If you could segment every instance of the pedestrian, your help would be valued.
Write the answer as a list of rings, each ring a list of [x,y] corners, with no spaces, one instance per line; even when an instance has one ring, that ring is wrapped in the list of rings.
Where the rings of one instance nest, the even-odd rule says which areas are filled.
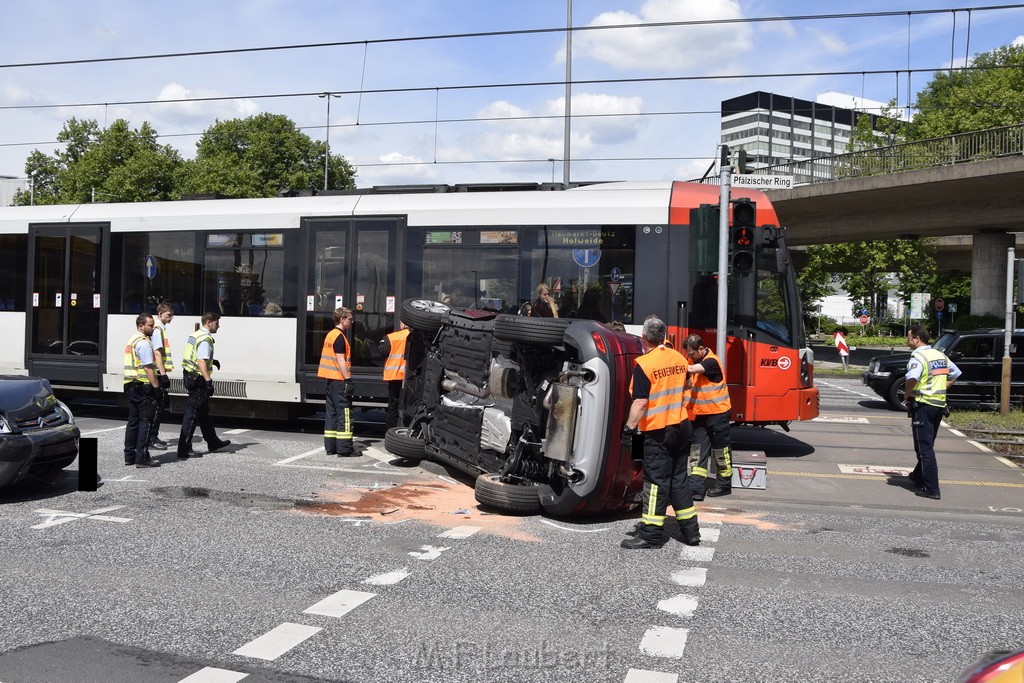
[[[385,359],[383,378],[388,387],[388,404],[386,416],[386,428],[398,427],[399,421],[399,402],[402,386],[405,376],[407,364],[405,352],[407,341],[410,331],[405,323],[400,323],[400,329],[385,336],[380,342],[379,355]]]
[[[705,499],[705,487],[712,454],[716,463],[716,474],[714,486],[706,492],[706,496],[717,497],[731,494],[732,475],[730,437],[731,403],[722,362],[717,355],[704,345],[701,336],[692,333],[683,341],[683,349],[689,360],[688,372],[692,383],[691,400],[693,419],[694,442],[689,451],[690,481],[693,500],[697,501]]]
[[[667,334],[666,324],[658,318],[649,318],[644,322],[641,339],[645,355],[636,358],[630,390],[633,399],[623,431],[624,446],[630,447],[638,429],[643,437],[643,461],[644,485],[641,501],[642,508],[641,523],[621,544],[624,549],[660,548],[665,542],[663,534],[667,506],[671,502],[685,544],[695,546],[700,544],[699,526],[687,479],[687,459],[692,439],[692,427],[687,415],[687,359],[677,351],[666,347],[663,343]]]
[[[173,306],[165,301],[157,306],[157,314],[154,319],[154,327],[151,339],[155,357],[155,369],[159,387],[155,395],[156,409],[149,436],[149,447],[156,450],[167,450],[168,446],[167,442],[158,437],[163,415],[169,403],[170,373],[174,368],[169,341],[166,334],[166,325],[170,323],[174,316]]]
[[[906,371],[905,395],[908,413],[912,420],[912,430],[917,463],[909,477],[918,489],[916,495],[937,500],[941,498],[934,444],[942,418],[947,414],[946,390],[961,374],[961,370],[940,351],[930,346],[930,336],[927,328],[916,323],[907,330],[907,342],[912,352]]]
[[[547,284],[543,283],[537,285],[536,290],[537,298],[534,300],[530,314],[533,317],[559,318],[558,307],[553,297]]]
[[[215,334],[219,331],[221,314],[215,312],[205,312],[193,335],[189,336],[183,355],[182,363],[184,383],[188,396],[177,448],[177,457],[182,460],[194,457],[203,457],[201,453],[193,451],[191,444],[196,427],[198,426],[211,454],[230,445],[231,440],[222,440],[217,437],[212,418],[209,413],[209,400],[214,394],[213,370],[220,367],[214,356]]]
[[[850,353],[846,338],[847,331],[845,327],[837,327],[833,334],[835,346],[842,362],[844,370],[848,369],[848,361]]]
[[[324,433],[325,452],[329,455],[336,455],[340,457],[352,457],[356,455],[353,442],[350,401],[351,391],[351,350],[346,334],[353,324],[353,314],[349,308],[339,307],[334,312],[332,317],[335,327],[329,331],[324,340],[318,373],[319,377],[326,379],[326,411]]]
[[[153,315],[142,313],[136,319],[137,332],[127,341],[124,351],[124,387],[128,397],[128,421],[125,435],[124,456],[126,465],[134,465],[139,468],[160,467],[160,462],[151,459],[148,449],[149,434],[156,409],[155,393],[159,386],[154,368],[155,360],[151,338],[154,328]]]

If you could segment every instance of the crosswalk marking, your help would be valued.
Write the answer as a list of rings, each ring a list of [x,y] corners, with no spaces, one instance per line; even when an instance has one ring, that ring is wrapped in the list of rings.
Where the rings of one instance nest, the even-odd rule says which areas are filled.
[[[356,607],[376,596],[375,593],[347,590],[341,590],[324,599],[303,611],[307,614],[314,614],[338,618],[343,616]]]
[[[685,647],[689,629],[655,626],[646,631],[640,644],[640,651],[652,656],[678,659],[682,658]]]
[[[250,674],[212,667],[204,667],[204,668],[179,681],[179,683],[236,683],[246,678]]]
[[[285,622],[263,635],[253,640],[234,651],[233,654],[269,661],[273,661],[288,651],[322,630],[322,628],[300,624]]]
[[[684,561],[697,562],[711,562],[715,552],[715,548],[699,547],[686,547],[680,551],[680,559]]]
[[[708,568],[685,568],[673,572],[669,578],[678,585],[692,587],[699,587],[705,585]]]
[[[679,675],[662,672],[651,671],[631,668],[627,673],[624,683],[677,683]]]
[[[480,531],[481,527],[467,525],[454,527],[438,535],[440,538],[463,539],[467,538]]]
[[[398,583],[412,574],[407,568],[400,569],[375,575],[365,579],[360,583],[371,585],[393,585]]]
[[[658,609],[678,616],[688,618],[692,616],[698,605],[698,601],[696,597],[688,594],[681,594],[670,598],[659,601],[657,605]]]

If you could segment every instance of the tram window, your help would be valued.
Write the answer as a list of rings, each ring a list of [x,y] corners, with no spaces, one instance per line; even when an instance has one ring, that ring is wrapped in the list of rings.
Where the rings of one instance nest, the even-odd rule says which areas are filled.
[[[0,240],[0,311],[26,311],[27,251],[27,235],[1,235]]]
[[[635,228],[628,226],[595,226],[525,228],[523,256],[530,279],[521,295],[526,301],[536,297],[535,288],[541,283],[546,284],[554,296],[561,318],[582,318],[605,322],[617,321],[630,324],[633,320],[634,244]]]
[[[519,265],[518,251],[509,247],[477,246],[460,247],[433,247],[424,249],[423,260],[423,282],[420,295],[424,297],[444,301],[457,308],[475,308],[500,312],[514,312],[518,307],[516,296]]]
[[[294,306],[289,307],[285,298],[285,284],[286,242],[282,233],[240,233],[224,234],[208,234],[202,274],[203,288],[203,310],[215,311],[227,316],[253,316],[295,314]]]
[[[756,326],[760,329],[769,333],[785,344],[790,344],[790,327],[791,313],[786,295],[785,279],[783,274],[765,271],[759,271],[756,311],[757,315]]]
[[[157,305],[163,302],[171,303],[176,314],[201,315],[200,305],[201,265],[197,260],[196,233],[190,232],[170,233],[118,234],[112,235],[112,254],[121,254],[120,263],[114,256],[111,266],[111,310],[127,314],[136,314],[144,311],[155,313]]]

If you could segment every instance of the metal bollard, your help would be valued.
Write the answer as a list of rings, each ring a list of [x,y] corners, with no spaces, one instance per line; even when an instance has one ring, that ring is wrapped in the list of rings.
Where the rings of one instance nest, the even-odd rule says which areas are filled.
[[[97,470],[98,448],[98,438],[79,438],[79,453],[78,457],[79,467],[79,471],[78,490],[96,492],[97,488],[98,473]]]

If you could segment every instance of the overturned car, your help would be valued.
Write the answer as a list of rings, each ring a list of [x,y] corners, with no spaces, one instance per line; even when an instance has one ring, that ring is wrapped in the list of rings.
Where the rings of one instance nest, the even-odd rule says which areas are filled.
[[[413,298],[402,303],[401,320],[412,329],[407,346],[407,373],[400,400],[400,426],[386,431],[385,447],[390,453],[413,460],[431,459],[476,477],[475,496],[482,505],[504,512],[529,513],[541,510],[556,516],[597,513],[630,508],[637,503],[643,484],[641,463],[619,437],[630,406],[628,390],[635,358],[643,352],[640,339],[594,321],[526,317],[481,311],[451,309],[441,303]]]

